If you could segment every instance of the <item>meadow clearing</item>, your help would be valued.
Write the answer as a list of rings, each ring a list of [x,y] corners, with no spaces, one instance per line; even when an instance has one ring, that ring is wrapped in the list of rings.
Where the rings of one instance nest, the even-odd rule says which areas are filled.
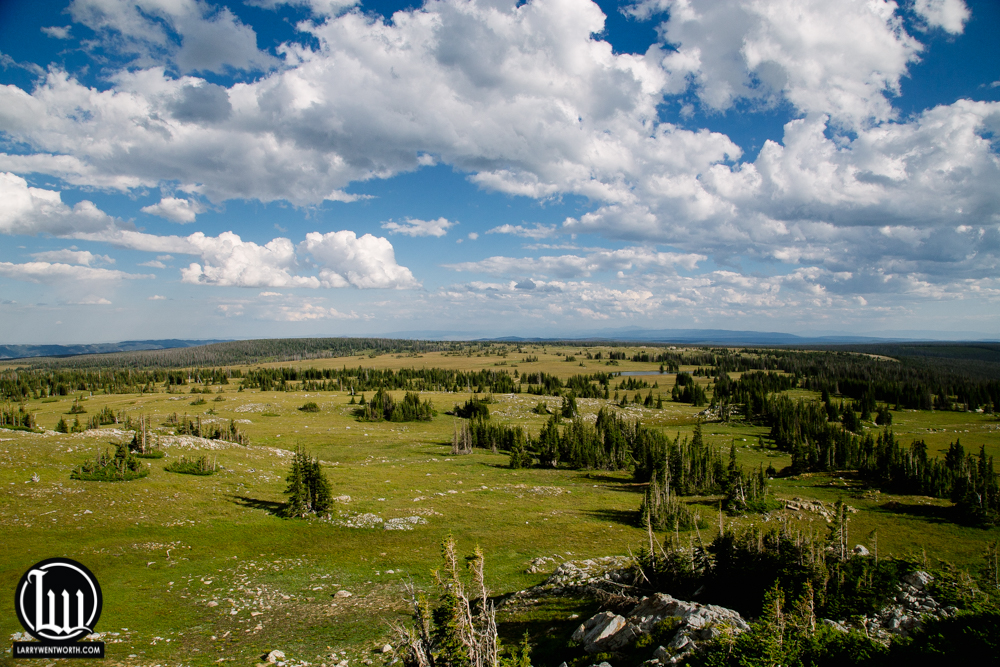
[[[254,664],[273,648],[282,650],[293,665],[384,664],[394,657],[382,647],[395,641],[390,624],[407,621],[406,583],[430,590],[443,539],[453,535],[462,554],[483,548],[490,590],[497,596],[537,585],[559,562],[634,553],[649,539],[637,516],[644,489],[626,472],[534,468],[511,470],[506,454],[480,450],[460,457],[450,454],[457,418],[443,413],[473,396],[471,392],[422,391],[439,413],[429,422],[359,422],[348,391],[239,391],[239,379],[225,385],[196,385],[205,394],[191,394],[189,385],[139,394],[67,395],[26,401],[43,432],[0,430],[0,588],[10,601],[17,581],[30,565],[44,558],[63,555],[84,563],[97,575],[105,596],[100,625],[110,665],[165,665]],[[948,500],[874,492],[845,474],[810,473],[774,479],[771,488],[777,499],[843,500],[859,511],[850,517],[851,544],[868,544],[877,533],[879,553],[978,567],[986,543],[1000,538],[1000,530],[961,526],[947,519]],[[576,399],[585,420],[607,406],[682,438],[691,433],[704,408],[668,400],[675,376],[653,363],[621,361],[614,365],[584,358],[583,346],[526,346],[505,356],[439,352],[274,362],[272,366],[322,367],[500,369],[549,373],[564,379],[580,373],[625,372],[652,385],[640,393],[664,394],[663,409],[613,406],[614,398]],[[130,482],[108,483],[70,480],[70,471],[113,443],[133,437],[116,424],[66,435],[52,430],[77,401],[90,415],[106,408],[149,417],[166,457],[144,461],[150,475]],[[980,412],[893,411],[893,429],[904,444],[921,437],[937,455],[958,437],[967,450],[1000,455],[1000,420]],[[501,635],[514,642],[527,630],[538,647],[534,664],[559,664],[553,650],[597,604],[589,600],[557,599],[500,611]],[[337,500],[329,520],[279,517],[293,448],[300,447],[319,459]],[[784,468],[791,457],[768,447],[767,428],[734,421],[705,421],[704,440],[727,455],[734,442],[739,463]],[[560,397],[495,393],[490,420],[525,425],[534,434],[547,419],[531,411],[541,400],[558,410]],[[250,445],[173,434],[167,420],[174,413],[200,419],[204,425],[238,423]],[[826,531],[825,519],[814,513],[780,510],[769,516],[725,517],[727,526],[786,519],[808,530]],[[174,460],[206,455],[218,471],[210,476],[174,474],[163,469]],[[718,498],[687,498],[711,519],[700,535],[708,542],[717,530]],[[0,615],[0,630],[7,638],[22,631],[13,612]],[[532,559],[553,558],[542,572],[526,573]],[[796,388],[794,397],[818,399],[819,394]],[[298,410],[311,401],[319,411]],[[0,664],[14,664],[7,651]]]

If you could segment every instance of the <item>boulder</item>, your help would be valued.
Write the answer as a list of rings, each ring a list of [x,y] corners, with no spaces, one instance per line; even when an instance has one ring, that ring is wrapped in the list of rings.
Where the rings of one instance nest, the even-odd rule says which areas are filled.
[[[868,556],[870,552],[867,548],[860,544],[856,545],[852,551],[853,554],[859,556]]]
[[[912,586],[919,591],[923,591],[925,589],[926,585],[933,581],[933,576],[923,571],[916,571],[907,575],[903,578],[904,582]]]
[[[280,650],[272,650],[267,654],[266,659],[268,663],[274,664],[280,661],[284,661],[286,655]]]
[[[628,642],[622,637],[617,636],[627,627],[626,619],[611,612],[606,611],[595,615],[579,626],[572,636],[573,641],[583,644],[585,652],[592,653],[605,650],[614,650],[623,646]],[[631,639],[631,633],[627,633]]]
[[[749,630],[749,626],[735,611],[722,607],[678,600],[667,594],[660,593],[643,598],[626,618],[609,612],[602,612],[592,617],[578,627],[572,638],[583,645],[586,652],[611,651],[620,649],[632,643],[640,636],[652,632],[656,625],[666,620],[675,619],[677,630],[668,648],[673,650],[673,660],[678,660],[696,647],[698,642],[714,638],[725,632],[738,633]]]

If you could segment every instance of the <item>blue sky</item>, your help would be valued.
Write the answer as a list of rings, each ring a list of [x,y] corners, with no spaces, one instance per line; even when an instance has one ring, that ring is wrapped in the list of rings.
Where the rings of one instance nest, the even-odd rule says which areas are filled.
[[[990,0],[642,0],[634,2],[571,0],[443,0],[425,3],[307,0],[218,3],[196,0],[64,0],[0,4],[0,343],[66,343],[151,338],[232,338],[444,331],[502,335],[568,335],[618,327],[746,329],[806,333],[924,330],[1000,334],[1000,60],[996,51],[1000,6]]]

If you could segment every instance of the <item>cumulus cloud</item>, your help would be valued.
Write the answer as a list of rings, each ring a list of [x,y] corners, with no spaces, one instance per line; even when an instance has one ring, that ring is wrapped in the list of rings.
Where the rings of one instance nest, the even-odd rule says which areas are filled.
[[[361,288],[412,288],[420,286],[409,269],[396,263],[394,249],[387,239],[366,234],[359,238],[354,232],[346,230],[324,234],[313,232],[307,234],[304,242],[299,247],[301,252],[310,253],[320,266],[319,279],[324,287],[343,287],[349,285]]]
[[[92,202],[84,200],[71,207],[62,202],[60,192],[31,187],[23,177],[7,172],[0,172],[0,233],[34,235],[45,233],[56,235],[66,235],[76,231],[96,231],[106,228],[114,223],[114,219],[98,209]]]
[[[199,232],[187,237],[186,241],[194,247],[201,256],[203,263],[192,263],[186,268],[181,270],[182,281],[187,283],[226,286],[253,287],[319,287],[319,281],[314,276],[301,276],[293,274],[296,264],[295,249],[291,241],[285,238],[277,238],[262,246],[242,239],[234,232],[225,232],[216,237],[209,237]]]
[[[141,209],[143,212],[161,217],[174,222],[182,224],[194,222],[198,213],[204,212],[204,207],[197,202],[192,200],[169,197],[163,197],[157,204],[146,206]]]
[[[537,240],[541,239],[550,238],[556,234],[556,226],[536,223],[534,226],[529,228],[522,225],[516,225],[506,224],[487,230],[486,234],[509,234],[524,238],[528,238]]]
[[[951,34],[958,34],[963,32],[965,23],[969,20],[971,13],[963,0],[914,0],[913,11],[923,18],[929,27],[942,29]]]
[[[269,69],[277,64],[276,58],[257,49],[256,33],[225,7],[220,8],[198,0],[73,0],[68,10],[73,20],[96,31],[106,46],[123,53],[134,55],[142,66],[168,58],[183,72],[204,71],[222,73],[232,69],[241,70]]]
[[[70,305],[110,305],[113,303],[106,298],[94,295],[89,295],[78,301],[66,302]]]
[[[308,7],[315,16],[329,16],[338,14],[346,9],[360,4],[360,0],[247,0],[246,4],[269,9],[275,9],[280,6],[284,5]]]
[[[639,243],[669,243],[684,255],[711,256],[732,267],[743,257],[821,268],[825,289],[875,289],[879,284],[907,285],[923,294],[960,278],[982,282],[996,266],[999,206],[996,137],[1000,104],[961,100],[900,119],[892,103],[902,80],[925,47],[907,31],[901,17],[912,10],[930,27],[960,33],[969,13],[961,0],[919,0],[907,5],[879,0],[647,0],[630,9],[639,18],[659,17],[662,40],[642,55],[614,53],[597,35],[605,22],[598,6],[584,0],[436,1],[386,20],[332,3],[310,4],[325,20],[302,23],[308,41],[283,46],[284,65],[252,81],[224,87],[174,72],[222,67],[220,58],[182,67],[186,20],[247,37],[236,18],[193,0],[76,0],[72,15],[138,57],[137,65],[112,75],[109,89],[89,88],[53,67],[30,93],[14,86],[0,87],[0,130],[34,152],[0,156],[0,170],[54,175],[73,185],[128,191],[156,187],[213,202],[236,198],[314,205],[326,200],[350,201],[347,185],[436,164],[453,165],[481,187],[547,201],[574,194],[591,202],[590,211],[565,220],[561,232],[591,232]],[[410,287],[418,285],[409,270],[396,264],[391,243],[368,236],[306,242],[290,253],[279,239],[263,245],[144,235],[119,228],[91,204],[69,206],[10,172],[0,186],[18,196],[0,198],[0,231],[69,234],[157,252],[202,256],[185,274],[185,280],[224,285]],[[798,116],[750,162],[726,135],[659,121],[664,96],[692,95],[706,111],[785,104]],[[522,280],[526,276],[583,277],[640,260],[583,253],[546,258],[493,258],[461,268]],[[556,232],[548,226],[502,225],[489,231],[539,239]],[[308,255],[317,247],[320,276],[301,277],[294,253]],[[389,232],[414,235],[435,228],[427,221],[390,222]],[[232,66],[255,66],[248,38]],[[920,266],[916,282],[878,278],[899,275]],[[850,281],[828,278],[850,272]]]
[[[296,248],[289,239],[278,237],[263,245],[248,241],[231,231],[212,237],[198,231],[186,237],[153,235],[115,225],[115,221],[86,200],[71,209],[63,203],[59,192],[29,187],[24,179],[13,174],[0,173],[0,233],[17,234],[45,232],[142,251],[199,256],[201,260],[181,269],[182,282],[195,284],[248,287],[306,287],[410,288],[419,286],[409,269],[396,263],[393,247],[387,239],[367,234],[359,238],[352,232],[310,233],[299,247],[300,252],[311,254],[320,264],[320,276],[299,275]],[[48,261],[15,266],[23,268],[7,270],[30,276],[32,271],[62,271],[51,267],[65,267],[67,262],[87,265],[96,260],[114,263],[113,259],[86,251],[60,250],[37,253],[36,258]],[[174,259],[167,254],[141,264],[155,268],[166,268],[162,260]],[[103,274],[91,273],[91,278]]]
[[[107,255],[96,255],[88,251],[81,251],[74,249],[59,249],[61,250],[45,251],[31,254],[31,256],[37,260],[52,263],[76,264],[78,265],[89,266],[93,263],[100,263],[113,264],[115,260]]]
[[[427,221],[416,219],[408,218],[402,223],[391,221],[381,223],[381,228],[389,230],[389,234],[404,234],[412,237],[421,236],[427,236],[442,237],[446,235],[448,229],[458,223],[442,217],[435,220]]]
[[[307,302],[295,305],[281,305],[274,307],[269,307],[261,312],[261,318],[280,321],[293,322],[298,322],[329,319],[342,320],[350,320],[359,319],[359,315],[353,311],[346,313],[340,312],[335,308]]]
[[[168,298],[167,297],[160,295],[153,295],[149,297],[147,297],[147,300],[154,301],[165,300]]]
[[[706,255],[660,252],[647,248],[633,247],[619,250],[596,250],[585,256],[571,255],[514,258],[497,256],[478,261],[443,265],[448,268],[458,271],[482,273],[497,275],[521,275],[525,274],[557,276],[563,278],[586,277],[598,272],[630,270],[634,268],[676,270],[677,266],[694,271],[698,263],[707,259]],[[534,285],[520,289],[534,289]]]
[[[41,262],[16,263],[0,262],[0,275],[22,281],[50,284],[59,283],[112,281],[153,278],[156,276],[148,274],[133,274],[120,271],[59,263]]]
[[[65,40],[70,38],[71,26],[50,26],[46,27],[44,26],[40,28],[42,32],[48,36],[56,39]]]
[[[680,93],[693,81],[699,100],[710,109],[727,110],[741,98],[771,105],[784,98],[803,113],[825,113],[852,127],[891,118],[895,115],[889,98],[897,94],[909,64],[917,59],[923,46],[903,30],[895,2],[884,0],[846,0],[834,3],[818,0],[643,0],[627,10],[634,16],[645,19],[658,12],[669,12],[669,17],[659,28],[665,40],[677,49],[664,57],[663,66],[669,74],[671,92]]]

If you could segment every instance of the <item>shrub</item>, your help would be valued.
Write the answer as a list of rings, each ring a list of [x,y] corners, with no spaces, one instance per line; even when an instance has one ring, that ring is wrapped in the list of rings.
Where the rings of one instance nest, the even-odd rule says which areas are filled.
[[[399,654],[403,667],[421,667],[432,666],[455,667],[470,665],[482,667],[530,667],[530,649],[526,638],[519,647],[504,650],[497,632],[495,608],[485,584],[483,552],[477,547],[473,556],[465,558],[471,575],[471,582],[467,585],[460,575],[454,539],[449,537],[442,544],[444,569],[434,573],[439,592],[437,604],[432,608],[426,597],[408,586],[409,601],[413,610],[413,624],[411,628],[397,624],[393,627],[398,637]]]
[[[180,460],[171,463],[165,466],[164,470],[175,473],[207,476],[215,473],[215,465],[209,463],[207,456],[204,455],[199,458],[189,460],[183,455]]]
[[[303,412],[316,413],[320,411],[318,405],[314,402],[307,402],[298,409]]]
[[[70,478],[87,481],[128,481],[144,477],[149,474],[148,468],[144,467],[139,459],[135,457],[126,444],[117,444],[114,456],[110,454],[109,450],[98,454],[96,458],[92,461],[85,462],[72,471]]]

